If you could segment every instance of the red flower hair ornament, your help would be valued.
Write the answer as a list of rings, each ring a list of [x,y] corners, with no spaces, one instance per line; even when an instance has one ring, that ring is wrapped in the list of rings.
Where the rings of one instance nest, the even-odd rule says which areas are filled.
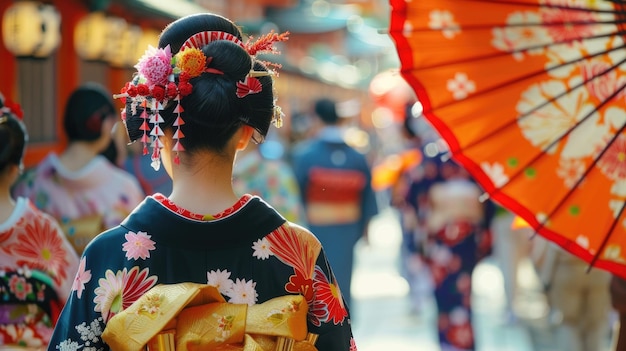
[[[231,41],[246,50],[252,57],[262,52],[277,54],[281,53],[274,47],[274,43],[288,40],[288,32],[280,34],[271,32],[253,41],[252,37],[244,44],[239,38],[229,33],[217,31],[206,31],[192,35],[181,47],[180,51],[173,56],[169,45],[164,48],[155,48],[150,46],[135,67],[138,73],[131,82],[128,82],[114,98],[121,98],[126,103],[130,98],[130,109],[134,116],[141,107],[140,117],[145,119],[140,128],[144,135],[140,139],[144,146],[143,153],[148,154],[148,142],[152,145],[152,167],[157,171],[160,167],[160,149],[163,145],[158,137],[164,135],[159,123],[165,122],[159,112],[171,101],[177,101],[174,111],[177,115],[173,125],[175,129],[173,137],[176,141],[173,150],[176,154],[174,162],[179,163],[178,153],[185,150],[179,139],[185,138],[180,128],[185,123],[181,115],[184,110],[180,103],[181,98],[188,95],[194,90],[189,80],[202,74],[225,74],[219,70],[210,66],[213,57],[206,57],[201,48],[212,41],[223,40]],[[237,82],[237,97],[242,98],[262,91],[262,83],[255,77],[266,76],[277,76],[276,70],[281,65],[263,61],[268,66],[274,68],[267,71],[252,71],[241,81]],[[276,127],[281,127],[283,114],[281,109],[274,100],[274,112],[272,121]]]
[[[23,120],[23,111],[21,105],[7,98],[0,94],[0,98],[3,99],[3,107],[0,108],[0,123],[6,122],[7,118],[5,115],[11,114],[18,118],[16,119]]]

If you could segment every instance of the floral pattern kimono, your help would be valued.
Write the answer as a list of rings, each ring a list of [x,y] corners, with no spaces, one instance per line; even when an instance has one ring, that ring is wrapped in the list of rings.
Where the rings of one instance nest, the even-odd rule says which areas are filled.
[[[351,330],[349,314],[320,243],[308,230],[288,222],[258,196],[245,195],[231,208],[217,215],[194,214],[177,206],[159,193],[145,199],[120,225],[96,237],[86,249],[82,257],[71,295],[60,317],[51,342],[50,350],[109,350],[101,337],[108,321],[157,284],[172,284],[184,282],[207,284],[217,287],[228,303],[255,305],[286,294],[301,294],[308,303],[308,332],[320,335],[315,346],[321,351],[356,350]]]
[[[79,259],[54,219],[38,210],[26,198],[17,198],[15,209],[6,221],[0,224],[0,350],[4,346],[14,346],[34,348],[46,347],[51,336],[54,324],[69,294]]]
[[[103,230],[108,229],[118,224],[143,200],[144,194],[136,179],[131,175],[115,166],[102,156],[97,156],[81,169],[74,171],[65,168],[56,154],[50,154],[32,171],[28,172],[16,185],[13,192],[17,195],[27,197],[40,209],[56,218],[70,241],[75,247],[76,251],[80,254],[89,241]]]

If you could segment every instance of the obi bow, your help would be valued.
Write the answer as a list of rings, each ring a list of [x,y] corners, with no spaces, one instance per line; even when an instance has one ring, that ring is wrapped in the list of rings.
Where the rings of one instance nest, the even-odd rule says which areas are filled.
[[[315,351],[316,335],[308,333],[306,321],[308,307],[303,297],[299,295],[287,295],[275,298],[258,305],[237,304],[227,303],[216,288],[208,285],[191,283],[181,283],[168,285],[157,285],[137,300],[130,307],[110,318],[102,335],[103,340],[115,351],[140,351],[146,349],[180,351],[209,351],[214,350],[271,351],[278,350]]]

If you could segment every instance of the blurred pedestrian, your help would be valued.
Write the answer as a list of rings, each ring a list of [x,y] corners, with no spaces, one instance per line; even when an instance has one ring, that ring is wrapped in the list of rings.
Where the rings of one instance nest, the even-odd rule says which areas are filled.
[[[165,168],[174,183],[170,197],[160,194],[149,196],[118,226],[96,237],[82,254],[86,263],[77,274],[78,288],[73,291],[55,329],[49,350],[84,347],[87,343],[89,349],[106,351],[122,343],[141,350],[147,343],[143,336],[167,331],[161,328],[181,328],[185,325],[209,325],[214,337],[195,344],[199,350],[205,341],[220,349],[234,348],[245,336],[246,349],[261,349],[253,345],[255,340],[266,343],[276,329],[290,329],[301,340],[310,333],[310,339],[320,351],[347,351],[354,347],[349,315],[332,280],[333,274],[319,242],[312,233],[300,226],[289,222],[261,198],[247,194],[238,197],[232,186],[234,158],[250,141],[263,142],[272,122],[280,126],[283,117],[273,90],[274,73],[255,54],[275,51],[274,42],[286,40],[286,34],[270,33],[244,44],[239,26],[220,15],[202,13],[181,18],[171,23],[161,32],[158,48],[149,48],[136,66],[138,72],[120,93],[126,104],[124,117],[130,140],[151,148],[149,156],[155,169]],[[133,304],[156,287],[171,286],[179,292],[194,284],[210,285],[218,289],[220,297],[232,304],[228,313],[179,314],[169,309],[171,300],[158,298],[147,301],[151,306]],[[125,316],[151,319],[130,329],[117,316]],[[263,307],[256,304],[287,299],[288,303]],[[288,318],[306,310],[300,323],[292,323]],[[125,313],[130,307],[145,308],[135,315]],[[176,331],[177,342],[192,335]],[[148,329],[153,321],[164,322],[160,328]],[[249,335],[250,330],[261,332],[270,329],[268,333]]]
[[[391,188],[391,204],[399,213],[402,236],[400,251],[400,271],[409,284],[409,293],[412,312],[419,313],[431,302],[433,287],[430,272],[424,260],[423,251],[423,244],[426,236],[425,223],[418,213],[418,206],[419,189],[412,187],[424,181],[422,146],[422,138],[419,133],[424,131],[418,125],[418,117],[412,113],[414,104],[411,102],[406,105],[404,118],[401,128],[401,133],[404,141],[402,154],[408,152],[416,152],[421,157],[408,165],[403,161],[398,178]]]
[[[121,122],[116,122],[113,127],[111,133],[111,140],[108,146],[102,151],[99,153],[103,156],[113,164],[123,169],[124,164],[128,157],[128,136]]]
[[[451,160],[444,161],[441,157],[447,150],[440,140],[427,137],[422,150],[424,157],[421,166],[420,177],[413,182],[409,191],[408,200],[414,206],[418,220],[418,228],[416,241],[420,243],[421,252],[428,266],[432,279],[433,293],[438,309],[437,326],[439,343],[442,351],[475,350],[474,327],[472,323],[471,295],[472,291],[472,276],[474,269],[480,260],[491,253],[491,239],[490,228],[493,211],[493,202],[479,202],[480,189],[465,170]]]
[[[305,226],[306,222],[299,186],[292,168],[282,157],[282,152],[269,150],[270,145],[278,142],[269,140],[261,144],[250,143],[247,148],[241,151],[237,156],[233,170],[233,185],[236,194],[242,195],[247,193],[261,197],[279,212],[289,221]]]
[[[315,234],[324,246],[330,262],[335,270],[335,278],[344,293],[344,297],[349,307],[351,300],[351,286],[354,256],[354,246],[360,238],[366,237],[370,219],[378,213],[377,203],[371,185],[371,170],[365,156],[347,144],[344,138],[345,132],[345,123],[350,119],[340,117],[337,112],[335,100],[322,98],[314,102],[314,112],[323,125],[316,137],[299,145],[293,153],[294,170],[301,190],[309,227]]]
[[[612,274],[610,285],[610,292],[612,307],[618,312],[618,320],[613,337],[611,351],[626,351],[626,279],[620,277]]]
[[[519,294],[518,273],[524,259],[529,257],[531,248],[531,242],[532,230],[527,226],[520,227],[517,223],[519,220],[510,212],[499,206],[492,221],[491,230],[493,234],[494,244],[494,255],[501,271],[504,283],[505,303],[504,314],[502,317],[504,324],[512,325],[518,323],[518,315],[515,309],[516,302]]]
[[[0,93],[0,251],[0,295],[0,349],[38,349],[47,346],[54,326],[69,294],[79,262],[78,257],[64,235],[54,218],[37,210],[28,199],[21,197],[13,198],[10,193],[10,188],[23,168],[22,160],[27,140],[27,133],[24,125],[20,120],[22,111],[17,104],[9,103]]]
[[[595,351],[602,350],[607,347],[611,331],[611,299],[609,287],[611,276],[608,272],[597,269],[588,269],[589,265],[579,258],[569,253],[542,237],[535,237],[533,241],[533,262],[544,287],[550,312],[550,320],[553,324],[552,336],[558,351]]]
[[[145,195],[152,195],[158,193],[166,195],[170,194],[172,190],[172,180],[164,168],[160,168],[156,171],[151,165],[152,162],[150,158],[143,155],[141,143],[137,142],[127,145],[127,156],[123,162],[122,167],[124,169],[135,177],[139,183]]]
[[[128,133],[121,120],[115,123],[112,134],[112,139],[109,145],[101,154],[109,160],[110,162],[134,176],[139,183],[144,194],[149,195],[159,193],[168,195],[171,193],[172,185],[171,179],[163,167],[156,171],[151,165],[151,159],[148,157],[144,157],[141,143],[129,143]]]
[[[92,238],[103,230],[118,224],[142,200],[144,195],[135,178],[117,167],[100,154],[111,144],[112,129],[116,121],[116,112],[110,93],[103,87],[95,83],[88,83],[74,90],[65,105],[64,127],[69,143],[66,149],[59,155],[51,153],[34,169],[27,173],[15,187],[15,194],[27,197],[39,208],[57,219],[79,255]]]

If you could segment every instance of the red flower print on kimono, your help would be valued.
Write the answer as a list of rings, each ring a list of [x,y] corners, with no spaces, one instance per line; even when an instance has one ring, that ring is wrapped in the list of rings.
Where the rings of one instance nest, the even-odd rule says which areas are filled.
[[[0,232],[0,244],[7,240],[12,236],[14,228],[9,228],[8,230],[4,232]],[[9,252],[7,248],[2,248],[5,252],[9,253]]]
[[[472,348],[474,344],[473,335],[470,323],[465,324],[456,326],[451,326],[448,331],[447,334],[448,341],[454,346],[460,349],[468,349]]]
[[[344,307],[343,300],[339,287],[336,283],[331,283],[319,266],[316,268],[313,286],[316,293],[316,300],[312,309],[315,311],[321,307],[326,311],[327,316],[326,321],[331,321],[335,324],[342,323],[348,314],[346,308]]]
[[[462,294],[469,295],[471,294],[471,275],[468,273],[461,273],[457,278],[456,284],[457,290],[458,292]]]
[[[440,330],[444,330],[448,329],[450,325],[450,321],[447,313],[439,313],[438,315],[437,324],[437,328]]]
[[[293,293],[298,293],[303,295],[307,302],[311,302],[314,297],[313,280],[304,278],[298,271],[295,271],[296,274],[291,276],[289,279],[289,283],[285,284],[285,291]]]
[[[24,277],[14,275],[9,279],[9,284],[10,292],[15,295],[18,300],[26,300],[27,296],[33,292],[32,284],[28,283]]]
[[[104,322],[108,321],[114,315],[127,308],[141,296],[153,287],[156,283],[158,278],[155,276],[148,277],[149,273],[149,267],[139,271],[139,268],[135,266],[130,271],[126,268],[116,273],[110,270],[106,270],[104,278],[100,278],[98,282],[99,286],[95,290],[96,297],[94,299],[95,306],[94,311],[101,312]]]
[[[448,246],[451,247],[455,246],[464,240],[473,233],[473,226],[469,223],[461,222],[463,223],[456,223],[453,225],[448,225],[444,227],[444,229],[440,230],[437,234],[440,240]]]
[[[351,337],[350,342],[350,347],[349,351],[357,351],[357,348],[356,343],[353,337],[352,339]]]
[[[294,274],[290,277],[288,282],[285,287],[287,292],[302,294],[306,299],[308,303],[312,300],[314,291],[312,286],[315,263],[321,249],[321,244],[316,240],[306,240],[308,236],[300,235],[297,230],[288,225],[283,225],[266,237],[270,245],[270,251],[282,262],[294,268]]]
[[[283,225],[267,237],[271,252],[284,263],[294,268],[295,274],[290,277],[288,282],[285,286],[286,291],[303,294],[307,300],[309,307],[309,318],[312,324],[319,326],[323,322],[332,322],[336,324],[342,323],[347,315],[347,311],[344,306],[339,287],[334,283],[330,283],[324,272],[315,263],[321,250],[321,245],[318,240],[307,232],[299,233],[297,228],[289,225]]]
[[[51,222],[47,221],[40,217],[28,217],[29,222],[24,226],[24,232],[18,233],[17,242],[11,245],[9,249],[11,253],[17,257],[17,265],[25,265],[34,269],[38,269],[49,273],[53,278],[56,284],[61,284],[67,276],[66,268],[69,264],[66,259],[66,252],[63,247],[62,239],[57,234],[56,230],[51,226]],[[27,216],[21,219],[26,220]]]
[[[10,324],[8,325],[0,325],[0,345],[18,345],[20,346],[12,347],[10,346],[6,349],[21,349],[28,350],[29,348],[34,349],[44,349],[47,342],[50,338],[51,329],[47,330],[43,330],[46,328],[38,328],[36,329],[29,325],[21,324]]]

